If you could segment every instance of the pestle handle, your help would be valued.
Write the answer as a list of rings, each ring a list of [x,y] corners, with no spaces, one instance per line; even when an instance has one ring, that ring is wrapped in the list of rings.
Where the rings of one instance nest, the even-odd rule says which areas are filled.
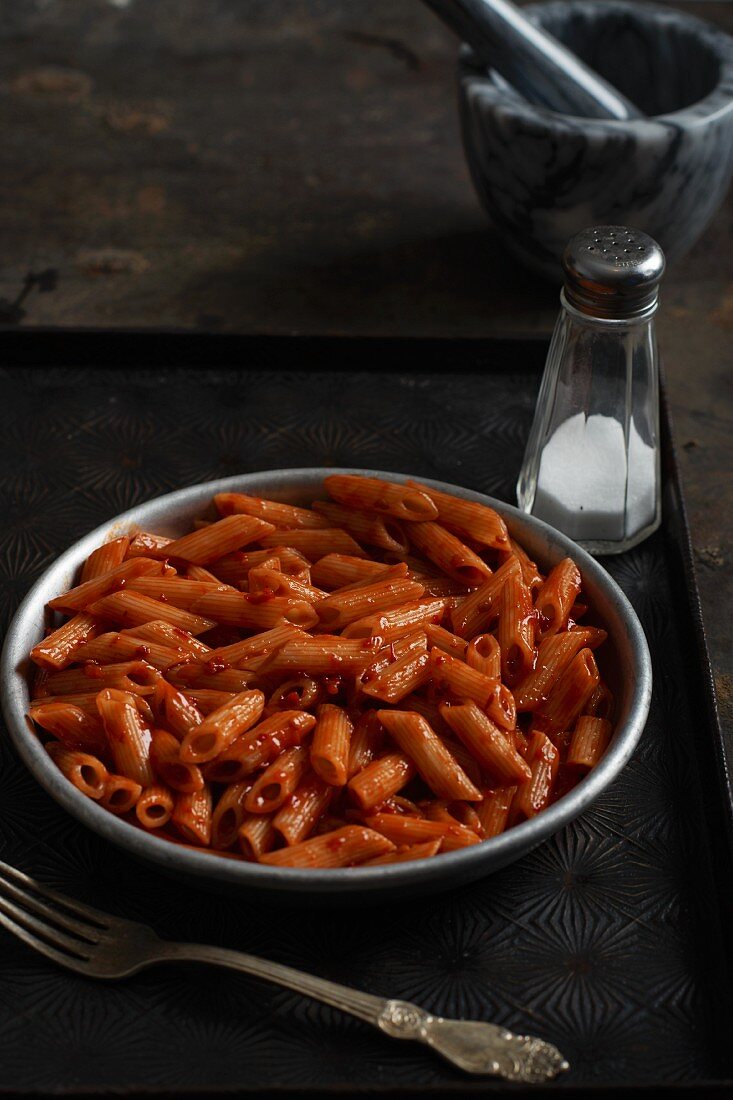
[[[464,41],[468,43],[483,64],[495,69],[529,101],[562,113],[585,117],[624,120],[642,117],[641,113],[633,104],[552,36],[533,23],[509,0],[424,0],[425,4]]]

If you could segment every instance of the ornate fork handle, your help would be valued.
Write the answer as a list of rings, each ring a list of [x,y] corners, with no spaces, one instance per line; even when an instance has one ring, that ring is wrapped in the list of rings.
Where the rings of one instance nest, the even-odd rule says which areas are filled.
[[[288,967],[237,951],[209,946],[164,941],[155,958],[161,961],[192,961],[213,964],[240,971],[293,990],[346,1012],[378,1028],[392,1038],[419,1041],[429,1046],[458,1068],[470,1073],[498,1076],[506,1080],[527,1083],[537,1083],[551,1079],[570,1067],[553,1045],[535,1037],[516,1035],[503,1028],[484,1022],[452,1020],[432,1015],[412,1003],[399,1000],[386,1000]]]

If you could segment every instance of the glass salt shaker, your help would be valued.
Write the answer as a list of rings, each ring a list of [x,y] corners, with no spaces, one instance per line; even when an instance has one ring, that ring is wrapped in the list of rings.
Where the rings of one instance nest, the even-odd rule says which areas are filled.
[[[660,245],[643,232],[619,226],[602,226],[583,230],[570,240],[562,259],[566,282],[560,296],[561,309],[552,339],[517,488],[519,507],[564,532],[592,554],[620,553],[639,543],[656,529],[661,519],[659,442],[658,363],[654,317],[658,301],[658,286],[666,264]]]

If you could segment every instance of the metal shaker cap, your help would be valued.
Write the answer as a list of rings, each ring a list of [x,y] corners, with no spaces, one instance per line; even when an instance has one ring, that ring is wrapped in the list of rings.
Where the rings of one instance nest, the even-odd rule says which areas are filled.
[[[622,226],[597,226],[584,229],[571,238],[563,254],[562,263],[565,274],[565,298],[569,305],[586,315],[616,320],[630,319],[652,314],[656,308],[659,284],[665,269],[665,257],[661,248],[653,238],[641,231]]]

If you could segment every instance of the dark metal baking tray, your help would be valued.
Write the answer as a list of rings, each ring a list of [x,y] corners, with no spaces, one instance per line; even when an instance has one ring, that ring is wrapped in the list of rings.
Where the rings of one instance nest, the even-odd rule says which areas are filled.
[[[440,896],[368,910],[283,909],[182,887],[106,844],[63,813],[24,771],[6,739],[0,740],[0,857],[101,908],[150,923],[166,936],[235,946],[385,995],[409,998],[441,1014],[487,1019],[554,1040],[573,1064],[571,1073],[552,1091],[642,1091],[660,1084],[685,1092],[716,1091],[733,1077],[731,974],[728,940],[732,895],[731,802],[669,426],[664,420],[664,526],[640,548],[605,563],[634,604],[648,634],[656,674],[652,712],[641,745],[621,777],[587,814],[519,862],[472,886]],[[0,412],[0,613],[5,628],[20,598],[61,549],[99,523],[134,504],[186,484],[259,468],[335,464],[393,469],[453,481],[511,501],[546,348],[536,343],[49,333],[5,335]],[[160,967],[119,984],[94,983],[61,971],[3,933],[0,937],[0,1092],[180,1094],[194,1092],[453,1095],[504,1091],[497,1082],[463,1077],[422,1048],[387,1040],[359,1021],[247,977],[200,967]]]

